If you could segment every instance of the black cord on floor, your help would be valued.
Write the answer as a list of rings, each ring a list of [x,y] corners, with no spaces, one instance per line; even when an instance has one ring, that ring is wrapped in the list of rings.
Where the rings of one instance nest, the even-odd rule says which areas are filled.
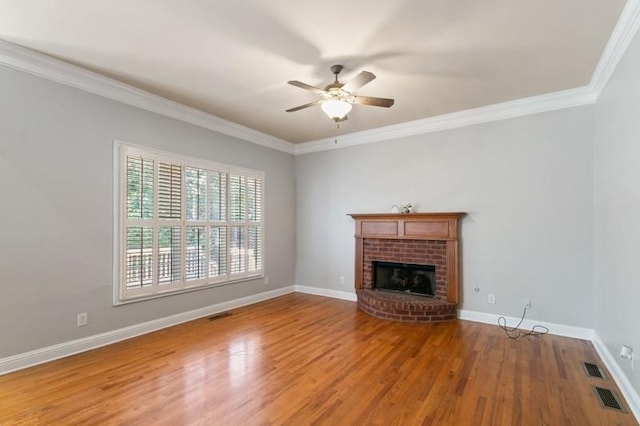
[[[547,327],[540,325],[534,325],[531,331],[524,331],[520,329],[520,327],[525,317],[527,309],[525,305],[522,316],[519,322],[515,327],[511,328],[507,327],[506,319],[503,315],[498,318],[498,324],[504,331],[507,337],[511,339],[516,340],[524,336],[536,336],[543,335],[549,333],[549,329]]]

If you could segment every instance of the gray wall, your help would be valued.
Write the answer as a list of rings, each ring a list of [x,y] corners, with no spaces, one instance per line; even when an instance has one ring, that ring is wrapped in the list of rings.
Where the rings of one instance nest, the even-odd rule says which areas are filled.
[[[19,353],[131,325],[293,284],[295,255],[295,215],[294,156],[144,111],[0,66],[0,222],[3,226],[0,247],[0,358]],[[112,307],[112,221],[113,143],[115,139],[186,155],[265,171],[266,178],[266,274],[271,278],[269,286],[257,280],[117,307]],[[75,325],[78,312],[89,312],[90,326],[79,328]]]
[[[297,249],[296,284],[353,292],[354,224],[348,213],[388,212],[393,204],[414,203],[420,212],[461,211],[469,213],[462,221],[462,309],[520,316],[525,302],[530,299],[534,306],[527,318],[592,328],[593,290],[592,277],[593,105],[394,140],[298,156],[296,164],[297,202]],[[487,293],[496,294],[496,305],[487,304]],[[339,284],[339,276],[347,277],[344,285]],[[472,290],[477,285],[479,294]]]
[[[640,282],[637,277],[640,264],[640,139],[640,45],[640,36],[636,35],[597,104],[596,109],[594,174],[595,178],[594,220],[595,296],[594,304],[596,332],[612,353],[636,391],[640,393]],[[631,369],[630,363],[617,357],[622,344],[633,346],[636,353],[635,370]]]

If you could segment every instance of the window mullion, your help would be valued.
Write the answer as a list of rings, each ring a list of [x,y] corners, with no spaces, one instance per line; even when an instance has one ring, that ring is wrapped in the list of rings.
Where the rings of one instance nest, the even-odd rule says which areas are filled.
[[[120,278],[118,292],[121,300],[126,297],[126,282],[127,266],[126,262],[127,256],[127,249],[126,232],[128,225],[127,205],[128,199],[128,179],[127,156],[126,150],[122,150],[120,154],[120,167],[121,171],[120,186],[120,191],[119,201],[120,209],[118,217],[120,221],[120,231],[119,236],[120,240],[119,251],[119,264]]]
[[[205,192],[204,190],[205,198],[205,212],[204,219],[205,239],[204,268],[205,278],[208,282],[209,278],[210,264],[209,266],[210,258],[210,228],[209,224],[210,212],[210,205],[209,199],[210,195],[209,182],[209,171],[205,169]]]
[[[184,162],[180,162],[182,171],[181,176],[181,215],[180,219],[181,241],[181,247],[180,260],[181,268],[180,287],[182,288],[186,287],[186,267],[187,269],[186,258],[187,254],[186,241],[187,228],[186,223],[186,203],[187,181],[186,165]]]
[[[159,215],[159,194],[160,178],[159,167],[160,161],[154,161],[153,192],[152,235],[153,233],[152,250],[152,279],[151,292],[156,293],[159,288],[159,234],[159,223],[158,219]]]
[[[247,176],[244,176],[243,180],[244,184],[244,195],[243,204],[244,212],[243,217],[244,221],[243,228],[244,245],[243,254],[243,272],[247,273],[249,269],[249,231],[247,224],[249,217],[249,180]]]
[[[243,226],[244,247],[243,252],[244,262],[244,268],[243,272],[248,274],[249,268],[249,227],[247,223],[248,222],[244,222]]]
[[[226,212],[225,216],[226,222],[226,266],[226,274],[227,280],[231,280],[231,213],[231,175],[230,170],[226,170],[226,192]]]

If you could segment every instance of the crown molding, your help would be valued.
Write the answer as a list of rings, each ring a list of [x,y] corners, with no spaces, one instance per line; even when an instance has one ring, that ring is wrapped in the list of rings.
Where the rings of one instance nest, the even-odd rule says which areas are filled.
[[[40,77],[155,113],[263,146],[288,153],[294,153],[294,147],[292,143],[187,106],[126,84],[85,69],[14,44],[0,39],[0,64],[21,71],[27,72]]]
[[[337,137],[337,143],[335,137],[327,138],[295,145],[295,155],[304,154],[370,143],[435,132],[462,127],[561,109],[596,103],[597,95],[589,85],[578,88],[572,89],[470,109],[432,117],[369,130],[342,135]]]
[[[590,85],[599,96],[605,88],[608,82],[612,76],[618,64],[634,37],[640,27],[640,0],[628,0],[613,31],[597,66],[592,76]]]

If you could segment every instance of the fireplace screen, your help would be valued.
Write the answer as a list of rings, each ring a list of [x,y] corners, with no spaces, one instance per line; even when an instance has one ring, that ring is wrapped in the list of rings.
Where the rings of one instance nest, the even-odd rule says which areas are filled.
[[[373,261],[373,289],[406,293],[425,296],[435,296],[435,265],[423,265],[385,262]]]

